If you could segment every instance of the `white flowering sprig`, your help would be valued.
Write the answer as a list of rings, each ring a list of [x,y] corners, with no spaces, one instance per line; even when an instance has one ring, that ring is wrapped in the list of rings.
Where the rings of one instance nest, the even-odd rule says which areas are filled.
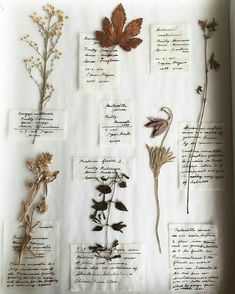
[[[34,82],[39,90],[40,98],[38,110],[41,114],[44,110],[46,105],[50,100],[54,91],[54,86],[49,82],[49,78],[55,67],[55,62],[61,58],[62,54],[56,47],[62,34],[65,20],[69,17],[64,15],[64,12],[55,8],[52,4],[46,4],[43,8],[45,15],[40,17],[35,11],[30,17],[37,26],[39,32],[42,39],[42,49],[38,44],[38,43],[32,40],[29,34],[24,35],[21,40],[28,44],[35,52],[36,56],[32,56],[23,60],[30,77]],[[39,126],[37,126],[33,142],[34,144]]]

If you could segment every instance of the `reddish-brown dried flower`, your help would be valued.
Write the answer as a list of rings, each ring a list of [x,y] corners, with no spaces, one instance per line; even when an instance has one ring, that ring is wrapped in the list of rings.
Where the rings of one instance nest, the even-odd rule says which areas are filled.
[[[168,127],[168,121],[164,119],[151,118],[147,118],[149,119],[149,122],[145,124],[145,127],[149,128],[153,128],[153,130],[151,136],[152,138],[156,137],[160,135],[166,131]]]

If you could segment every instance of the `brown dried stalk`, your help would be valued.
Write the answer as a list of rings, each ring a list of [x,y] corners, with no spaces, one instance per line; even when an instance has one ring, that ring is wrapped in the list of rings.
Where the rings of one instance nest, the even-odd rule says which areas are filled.
[[[158,191],[158,181],[160,173],[161,167],[168,162],[172,162],[175,158],[169,148],[166,149],[163,145],[169,131],[173,118],[173,114],[171,110],[166,107],[162,107],[161,111],[165,112],[168,116],[167,120],[161,119],[149,118],[150,121],[144,127],[153,128],[151,137],[153,138],[162,134],[165,133],[161,141],[160,147],[151,147],[147,145],[146,146],[149,153],[150,167],[153,173],[154,179],[155,196],[156,198],[157,212],[156,231],[156,235],[160,254],[162,253],[160,240],[159,233],[160,211],[160,205]]]
[[[32,40],[28,34],[23,36],[21,40],[25,42],[35,51],[36,55],[24,60],[25,67],[28,72],[30,77],[36,85],[39,91],[40,98],[38,110],[39,112],[39,119],[36,128],[35,134],[32,142],[34,145],[40,125],[41,115],[44,110],[46,105],[50,100],[54,91],[54,86],[49,82],[49,78],[54,69],[55,61],[60,59],[62,54],[56,47],[61,36],[64,25],[64,22],[68,17],[64,15],[64,12],[55,8],[52,4],[48,4],[42,7],[46,15],[40,16],[35,12],[30,16],[32,20],[37,26],[39,32],[42,39],[43,47],[44,48],[40,49],[38,44]]]
[[[217,71],[220,67],[219,63],[214,59],[214,55],[213,51],[208,59],[208,41],[212,38],[218,24],[216,22],[214,17],[212,21],[204,20],[205,21],[199,20],[198,23],[203,33],[204,45],[204,51],[205,73],[205,77],[204,86],[199,85],[196,90],[196,92],[201,98],[201,106],[195,136],[188,162],[187,179],[187,214],[189,214],[190,189],[190,177],[192,169],[192,163],[194,155],[197,145],[200,133],[204,115],[206,104],[208,97],[209,70],[213,70]]]
[[[19,260],[18,264],[20,265],[23,255],[24,251],[28,250],[34,255],[35,255],[30,248],[29,243],[31,239],[33,230],[40,222],[39,220],[33,225],[35,210],[43,214],[47,212],[48,208],[46,200],[48,195],[48,184],[54,181],[58,175],[59,171],[51,172],[49,166],[53,159],[53,155],[47,153],[43,153],[34,160],[27,161],[27,165],[30,171],[34,176],[34,181],[27,184],[29,191],[29,195],[27,200],[23,202],[23,207],[21,212],[20,221],[23,225],[24,229],[24,234],[22,239],[22,243],[19,250]],[[42,193],[38,199],[36,199],[39,193]]]

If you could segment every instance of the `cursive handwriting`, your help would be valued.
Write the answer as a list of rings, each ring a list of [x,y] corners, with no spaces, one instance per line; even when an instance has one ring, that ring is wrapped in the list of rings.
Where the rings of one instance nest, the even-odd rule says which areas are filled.
[[[171,290],[176,291],[188,290],[201,291],[207,289],[215,289],[218,278],[218,263],[217,265],[218,244],[217,231],[214,225],[170,225],[169,231],[170,237],[170,256],[171,278]]]
[[[163,72],[183,72],[189,70],[190,52],[190,41],[188,31],[188,27],[185,25],[153,25],[151,28],[151,67],[152,71]]]
[[[114,89],[118,86],[119,70],[119,57],[117,49],[104,48],[100,47],[99,43],[92,34],[80,34],[80,62],[79,66],[80,68],[79,72],[80,76],[80,85],[81,89],[88,90],[109,90]]]
[[[198,141],[197,147],[192,160],[190,182],[192,189],[198,188],[206,190],[218,190],[224,188],[225,177],[224,156],[224,152],[223,148],[224,144],[224,126],[220,123],[204,123],[202,126]],[[180,153],[179,160],[181,189],[185,187],[187,180],[189,158],[191,154],[194,145],[197,126],[196,124],[188,123],[180,123]]]

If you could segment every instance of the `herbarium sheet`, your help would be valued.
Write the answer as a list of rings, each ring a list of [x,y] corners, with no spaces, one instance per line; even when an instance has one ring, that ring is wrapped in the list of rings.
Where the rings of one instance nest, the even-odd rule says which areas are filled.
[[[33,70],[45,66],[35,57],[42,44],[42,37],[37,29],[37,17],[52,9],[48,1],[14,0],[0,0],[0,89],[0,160],[2,170],[0,180],[0,272],[1,282],[0,293],[25,293],[66,294],[73,292],[94,293],[138,293],[149,294],[190,293],[231,294],[235,291],[233,283],[234,239],[233,169],[230,67],[230,1],[224,0],[122,0],[52,0],[60,29],[51,35],[52,45],[58,51],[47,51],[54,59],[47,64],[50,73],[43,90],[39,79],[32,80]],[[107,41],[102,23],[105,17],[106,26],[112,22],[112,16],[120,15],[122,29],[133,35],[134,41],[119,37],[106,48],[101,46]],[[34,283],[17,279],[22,270],[51,276],[47,279],[34,279]],[[190,146],[195,144],[194,130],[197,130],[196,146],[192,157]],[[20,256],[13,250],[17,244],[22,251]],[[38,165],[43,177],[38,180]],[[190,266],[178,266],[186,260]],[[187,283],[193,272],[196,278]],[[203,117],[198,131],[199,117]],[[22,211],[24,216],[23,221],[19,221]],[[58,44],[52,40],[59,36]],[[84,265],[84,260],[89,260],[89,264]]]

